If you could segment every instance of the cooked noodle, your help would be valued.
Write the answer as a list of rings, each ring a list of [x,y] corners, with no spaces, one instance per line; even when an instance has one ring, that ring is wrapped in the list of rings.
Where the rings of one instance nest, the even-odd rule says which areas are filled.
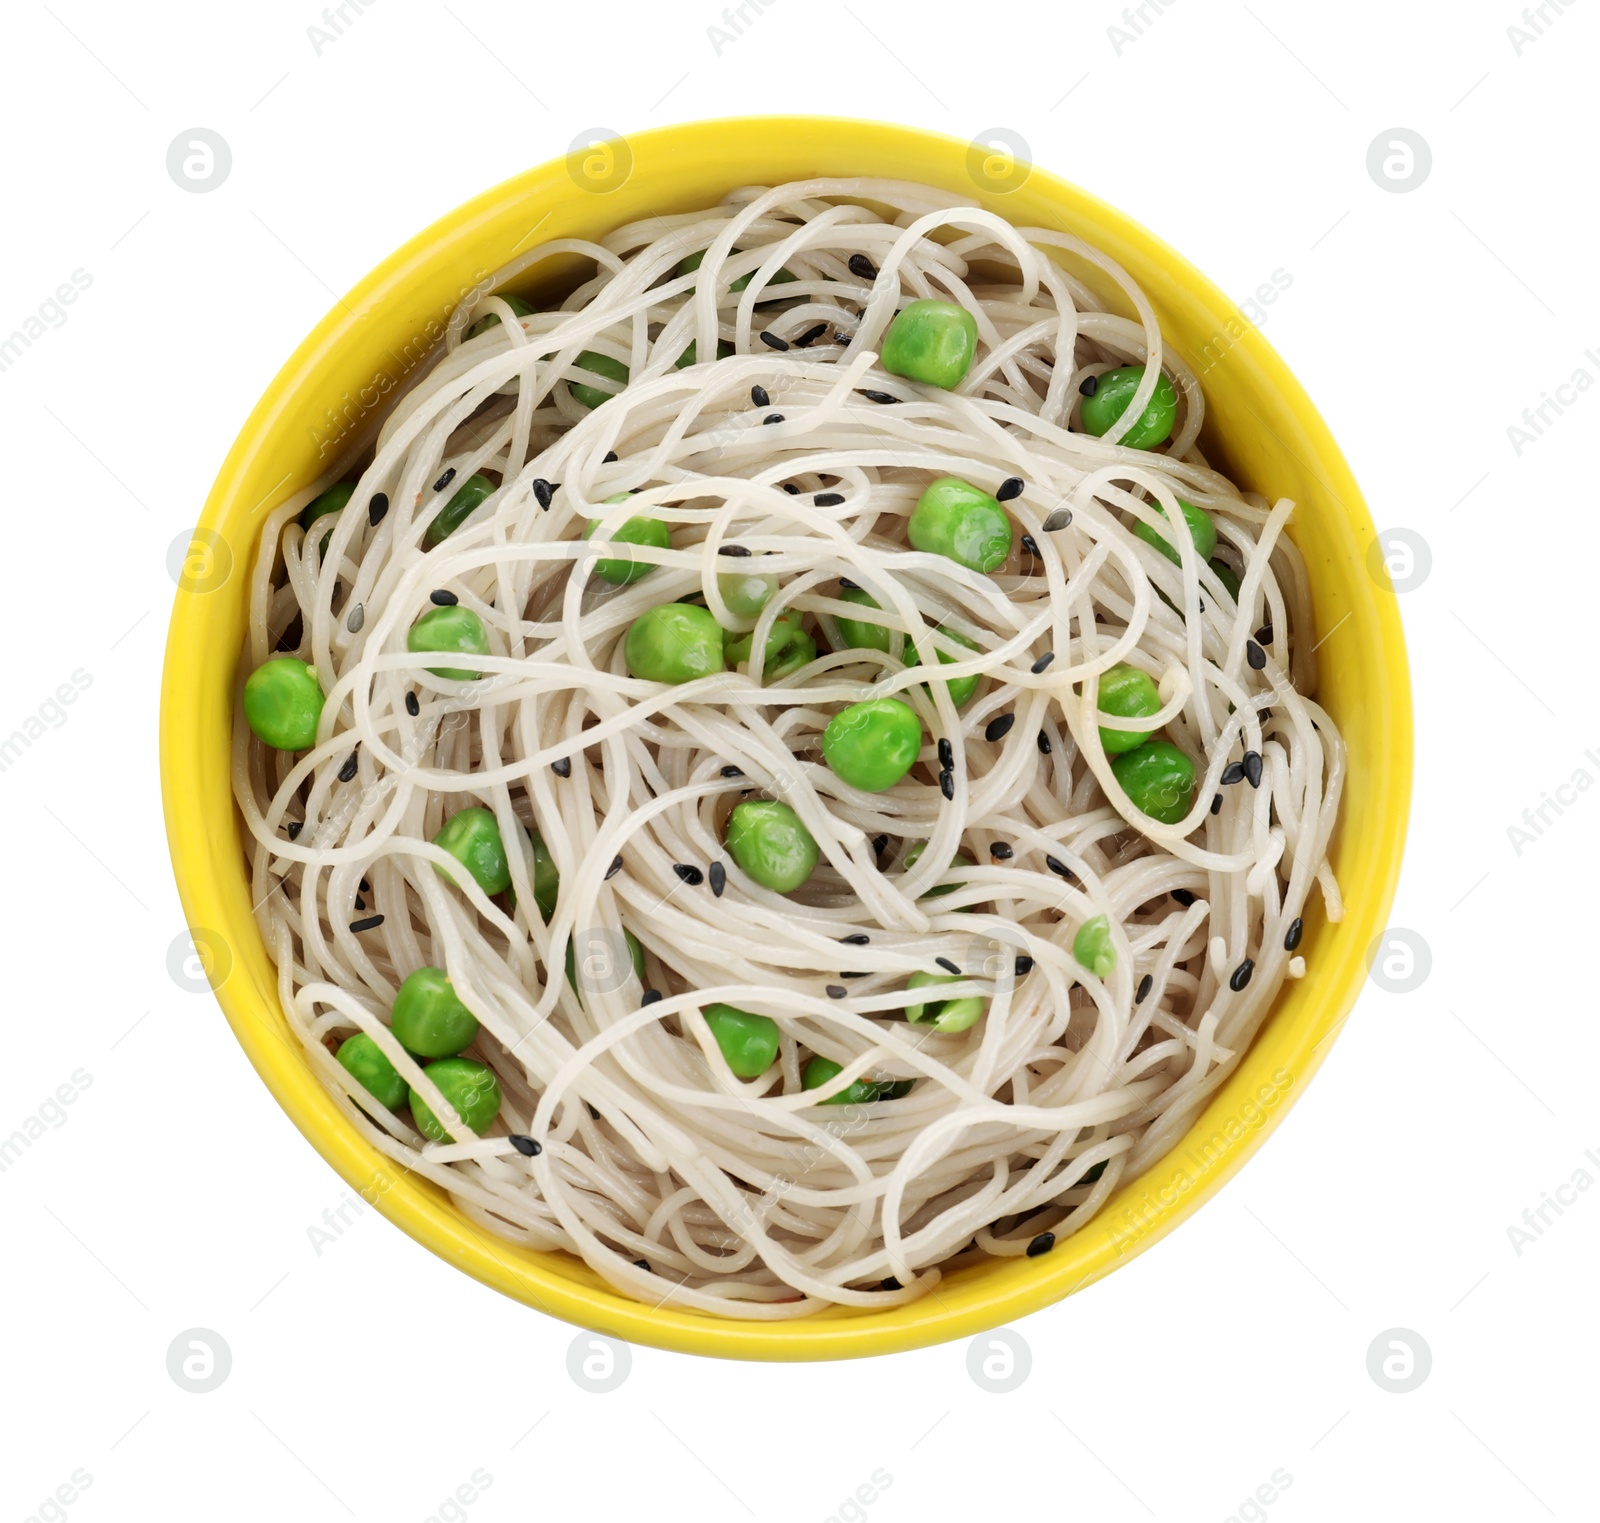
[[[1344,747],[1317,704],[1308,580],[1287,530],[1294,505],[1241,493],[1201,457],[1202,393],[1127,274],[1079,239],[1024,227],[912,183],[819,180],[735,193],[721,206],[537,248],[492,278],[497,290],[537,284],[545,261],[576,254],[596,270],[559,308],[520,319],[499,297],[474,297],[346,476],[360,475],[350,508],[303,531],[298,513],[333,475],[273,510],[254,566],[246,668],[283,649],[313,664],[328,695],[318,744],[301,754],[272,751],[235,724],[234,789],[250,831],[254,897],[291,1025],[341,1107],[382,1153],[449,1191],[466,1215],[517,1244],[577,1253],[612,1285],[644,1301],[774,1320],[837,1303],[881,1308],[926,1295],[952,1265],[1075,1232],[1119,1184],[1170,1149],[1240,1057],[1299,963],[1284,942],[1316,882],[1331,919],[1340,905],[1326,855],[1343,779]],[[370,1097],[332,1056],[338,1039],[365,1030],[440,1118],[455,1116],[386,1024],[400,981],[423,965],[442,967],[482,1027],[469,1053],[497,1072],[505,1101],[488,1135],[434,1144]],[[779,613],[802,613],[824,654],[776,683],[733,670],[672,688],[628,677],[621,637],[644,609],[693,595],[759,650]],[[1121,662],[1151,674],[1165,706],[1150,725],[1190,755],[1200,780],[1190,817],[1170,826],[1139,813],[1115,780],[1098,737],[1096,676]],[[930,478],[948,474],[992,492],[1012,476],[1025,486],[1005,507],[1030,543],[990,577],[907,546],[904,522]],[[924,721],[924,757],[902,783],[875,795],[842,784],[817,750],[828,717],[867,690],[909,702]],[[895,308],[922,296],[959,302],[979,323],[978,362],[951,392],[904,382],[875,363]],[[447,816],[470,803],[492,810],[506,842],[537,829],[561,875],[550,923],[536,911],[528,860],[510,853],[515,900],[486,897],[431,840]],[[790,896],[759,888],[725,856],[722,825],[743,797],[784,799],[821,844],[821,866]],[[1135,418],[1163,368],[1181,397],[1172,441],[1156,453],[1077,431],[1081,383],[1119,364],[1147,364]],[[476,683],[432,676],[405,636],[438,588],[481,615],[493,645]],[[983,1020],[955,1036],[906,1022],[907,979],[945,957],[987,1003]],[[733,1077],[699,1011],[713,1000],[772,1017],[782,1030],[778,1062],[750,1082]],[[1184,536],[1177,566],[1132,532],[1135,521],[1169,531],[1179,495],[1212,515],[1240,604]],[[641,514],[672,526],[672,549],[630,548],[659,569],[628,586],[590,575],[610,530]],[[898,638],[889,652],[829,647],[843,577],[875,596]],[[434,550],[421,545],[447,471],[498,479],[495,494]],[[718,588],[735,541],[781,582],[757,620],[731,615]],[[1106,914],[1116,964],[1102,980],[1073,958],[1075,931]],[[859,1077],[916,1081],[904,1097],[861,1105],[817,1104]],[[1048,250],[1120,286],[1137,319],[1112,314]],[[926,667],[946,678],[982,673],[978,695],[959,712]],[[808,1054],[845,1065],[825,1089],[801,1091]],[[586,350],[629,366],[625,387],[575,365]],[[644,945],[649,1003],[621,945],[623,926]],[[942,796],[934,745],[953,741],[953,799]],[[1250,752],[1261,758],[1260,786],[1220,778]],[[673,870],[725,864],[724,894]],[[570,382],[618,393],[591,411],[571,395]],[[1269,624],[1265,668],[1251,667],[1245,642]],[[584,997],[560,974],[575,942]],[[981,649],[934,635],[943,623]]]

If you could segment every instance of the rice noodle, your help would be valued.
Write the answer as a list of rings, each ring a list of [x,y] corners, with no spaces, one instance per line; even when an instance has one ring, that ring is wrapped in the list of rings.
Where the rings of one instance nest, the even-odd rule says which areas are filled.
[[[1291,968],[1284,937],[1318,883],[1331,919],[1339,907],[1327,853],[1343,779],[1344,747],[1312,693],[1314,633],[1303,566],[1286,536],[1294,505],[1241,493],[1200,455],[1203,395],[1126,273],[1076,238],[1022,227],[920,185],[820,180],[737,192],[720,206],[536,248],[494,278],[503,291],[558,254],[589,258],[596,272],[556,309],[521,318],[496,296],[456,312],[433,366],[399,398],[360,460],[352,505],[304,532],[297,514],[332,476],[273,510],[254,570],[245,670],[286,649],[313,664],[329,697],[313,749],[280,754],[235,724],[234,789],[250,833],[254,896],[291,1025],[350,1119],[390,1158],[450,1191],[463,1213],[513,1242],[578,1254],[613,1286],[640,1299],[748,1318],[793,1318],[832,1303],[882,1307],[928,1295],[951,1265],[1077,1231],[1118,1184],[1168,1150],[1251,1041]],[[628,676],[621,637],[645,608],[698,594],[723,626],[764,640],[778,614],[802,615],[825,654],[776,683],[740,668],[670,688]],[[486,1137],[467,1130],[387,1027],[398,984],[423,965],[441,966],[482,1027],[468,1054],[496,1070],[505,1101]],[[1095,726],[1097,677],[1119,662],[1148,672],[1165,705],[1151,726],[1191,756],[1201,780],[1190,817],[1172,826],[1141,815],[1116,783]],[[1025,487],[1006,507],[1030,542],[991,577],[908,547],[904,523],[927,481],[945,474],[993,491],[1014,475]],[[830,714],[866,696],[901,696],[924,720],[923,760],[886,793],[857,793],[826,768],[817,746]],[[529,859],[511,852],[515,903],[436,873],[454,860],[430,842],[447,816],[472,803],[491,809],[507,842],[537,829],[561,875],[550,923],[536,912]],[[954,392],[909,384],[875,363],[896,307],[929,296],[961,303],[978,321],[979,359]],[[743,797],[783,798],[819,841],[822,865],[802,889],[782,897],[746,879],[720,845],[727,812]],[[1164,368],[1181,397],[1172,441],[1155,453],[1077,431],[1081,383],[1123,362],[1147,364],[1133,419]],[[439,588],[483,618],[493,646],[476,683],[431,676],[405,635]],[[331,1050],[355,1029],[368,1032],[449,1128],[452,1141],[432,1143],[353,1082]],[[987,1013],[958,1036],[906,1022],[907,978],[942,957],[959,966]],[[698,1011],[713,1000],[772,1017],[782,1030],[778,1061],[757,1080],[733,1078]],[[1163,529],[1180,496],[1210,513],[1241,589],[1239,607],[1185,534],[1176,566],[1132,532],[1136,522]],[[899,636],[886,653],[833,639],[842,577],[870,592]],[[466,523],[429,552],[421,546],[448,471],[500,483]],[[738,619],[722,601],[717,572],[759,566],[781,585],[757,620]],[[1101,980],[1072,957],[1077,928],[1106,914],[1116,966]],[[916,1081],[904,1097],[863,1105],[819,1105],[858,1077]],[[672,549],[609,546],[606,532],[639,515],[671,525]],[[1134,320],[1106,311],[1060,256],[1121,287]],[[608,549],[658,568],[616,588],[590,574]],[[673,864],[726,864],[726,893],[681,882]],[[629,366],[625,387],[575,365],[588,350]],[[983,676],[961,711],[929,673]],[[844,1065],[822,1090],[800,1089],[808,1054]],[[644,945],[649,1004],[621,946],[624,926]],[[1263,761],[1260,788],[1219,778],[1249,751]],[[954,799],[942,797],[933,745],[952,740]],[[570,394],[571,381],[618,393],[591,411]],[[1248,665],[1246,641],[1270,623],[1264,670]],[[573,947],[583,998],[560,972]],[[984,729],[1008,712],[1016,723],[994,743]],[[759,560],[718,556],[733,541]]]

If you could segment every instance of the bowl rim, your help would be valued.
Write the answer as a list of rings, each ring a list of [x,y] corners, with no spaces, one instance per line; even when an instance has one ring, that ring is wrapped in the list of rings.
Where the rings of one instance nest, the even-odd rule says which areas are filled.
[[[420,274],[465,259],[507,209],[587,193],[574,158],[595,148],[581,141],[567,154],[507,179],[442,216],[384,259],[323,317],[272,379],[230,449],[203,508],[191,546],[201,570],[176,594],[166,647],[160,705],[161,784],[168,840],[185,920],[226,1018],[255,1069],[296,1127],[352,1188],[416,1241],[488,1286],[581,1328],[666,1350],[745,1359],[832,1359],[898,1351],[985,1332],[1060,1300],[1143,1252],[1207,1201],[1253,1154],[1302,1092],[1355,1003],[1397,884],[1411,792],[1412,724],[1408,665],[1395,596],[1374,578],[1371,593],[1351,605],[1356,634],[1377,660],[1362,706],[1372,710],[1381,773],[1368,819],[1340,821],[1341,854],[1354,838],[1371,861],[1329,958],[1317,965],[1322,992],[1293,1027],[1272,1019],[1183,1140],[1209,1132],[1205,1154],[1170,1167],[1178,1148],[1116,1192],[1098,1216],[1044,1259],[999,1261],[910,1305],[879,1313],[836,1310],[781,1323],[751,1322],[647,1305],[615,1292],[576,1259],[522,1249],[492,1236],[456,1210],[443,1192],[401,1169],[370,1145],[342,1115],[286,1029],[273,968],[253,916],[241,855],[212,848],[238,834],[227,764],[247,572],[228,537],[291,478],[260,494],[283,429],[323,386],[342,346],[360,347],[362,325],[398,306]],[[751,182],[726,165],[753,160],[870,161],[904,165],[897,178],[956,184],[984,145],[917,128],[830,116],[763,115],[688,122],[608,139],[634,175],[657,176],[667,185],[721,166],[726,187]],[[1231,344],[1280,405],[1341,513],[1347,552],[1365,557],[1376,537],[1361,494],[1325,423],[1277,353],[1216,286],[1155,235],[1097,198],[1039,167],[1022,165],[1021,178],[1044,194],[1056,225],[1075,228],[1118,260],[1158,271],[1169,294],[1181,291],[1243,327]],[[1012,188],[977,192],[976,200],[1004,213]],[[1251,1095],[1240,1081],[1250,1072],[1271,1077]],[[1253,1061],[1270,1034],[1272,1071]]]

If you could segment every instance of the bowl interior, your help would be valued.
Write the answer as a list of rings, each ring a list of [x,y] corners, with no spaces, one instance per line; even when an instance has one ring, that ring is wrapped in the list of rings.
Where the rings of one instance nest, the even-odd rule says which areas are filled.
[[[1270,347],[1219,290],[1151,234],[1069,183],[937,134],[850,120],[772,117],[687,124],[583,149],[503,183],[445,217],[380,264],[317,326],[276,377],[236,440],[206,503],[170,625],[162,699],[162,775],[169,841],[186,916],[227,1018],[258,1072],[302,1132],[351,1186],[427,1247],[496,1289],[561,1318],[635,1342],[728,1358],[841,1358],[923,1345],[1001,1325],[1092,1282],[1172,1229],[1241,1165],[1299,1094],[1353,1004],[1394,891],[1410,796],[1411,726],[1408,674],[1394,595],[1367,566],[1374,530],[1350,471],[1310,402]],[[1203,448],[1241,486],[1299,503],[1290,531],[1308,563],[1322,648],[1321,699],[1349,743],[1349,779],[1332,859],[1348,900],[1345,921],[1330,927],[1315,900],[1301,946],[1313,975],[1286,987],[1256,1043],[1177,1148],[1143,1176],[1122,1186],[1095,1220],[1041,1259],[1001,1259],[956,1273],[920,1303],[879,1313],[834,1309],[801,1321],[763,1325],[644,1306],[616,1293],[576,1258],[521,1250],[468,1222],[440,1190],[394,1167],[345,1121],[304,1060],[279,1008],[276,974],[254,921],[229,778],[229,734],[252,562],[262,521],[275,503],[323,473],[376,423],[386,402],[423,360],[454,306],[493,271],[541,240],[599,236],[636,217],[708,206],[736,187],[825,175],[919,180],[972,198],[1016,223],[1072,231],[1118,260],[1151,298],[1168,341],[1201,373],[1209,410]]]

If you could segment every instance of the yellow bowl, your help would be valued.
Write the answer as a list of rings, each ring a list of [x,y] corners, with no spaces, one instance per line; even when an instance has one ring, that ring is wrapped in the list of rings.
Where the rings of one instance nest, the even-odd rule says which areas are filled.
[[[1004,154],[920,130],[840,119],[769,117],[683,124],[580,150],[503,183],[441,219],[385,260],[324,318],[274,379],[230,451],[201,516],[170,624],[161,703],[161,766],[169,844],[190,930],[238,1040],[284,1110],[345,1181],[420,1243],[493,1288],[560,1318],[626,1340],[699,1354],[752,1359],[825,1359],[889,1352],[980,1333],[1054,1302],[1111,1271],[1183,1221],[1241,1166],[1299,1095],[1355,1001],[1394,892],[1409,807],[1412,737],[1408,670],[1395,598],[1373,556],[1374,530],[1356,484],[1323,421],[1281,360],[1226,296],[1160,240],[1082,190]],[[1333,927],[1310,911],[1302,947],[1311,975],[1286,987],[1258,1041],[1176,1149],[1112,1197],[1099,1217],[1043,1258],[999,1259],[949,1276],[934,1295],[882,1313],[837,1309],[795,1322],[757,1324],[640,1304],[615,1292],[576,1258],[515,1248],[462,1216],[442,1191],[392,1166],[337,1110],[288,1030],[277,995],[277,977],[254,919],[229,776],[230,730],[248,596],[248,570],[269,508],[325,471],[426,352],[454,305],[487,275],[538,240],[597,237],[636,218],[711,205],[733,188],[820,175],[912,179],[972,197],[1015,223],[1059,228],[1084,237],[1123,265],[1152,300],[1166,337],[1204,375],[1207,455],[1243,487],[1298,500],[1292,533],[1309,566],[1323,661],[1321,698],[1349,743],[1349,779],[1333,859],[1347,899],[1347,919]]]

